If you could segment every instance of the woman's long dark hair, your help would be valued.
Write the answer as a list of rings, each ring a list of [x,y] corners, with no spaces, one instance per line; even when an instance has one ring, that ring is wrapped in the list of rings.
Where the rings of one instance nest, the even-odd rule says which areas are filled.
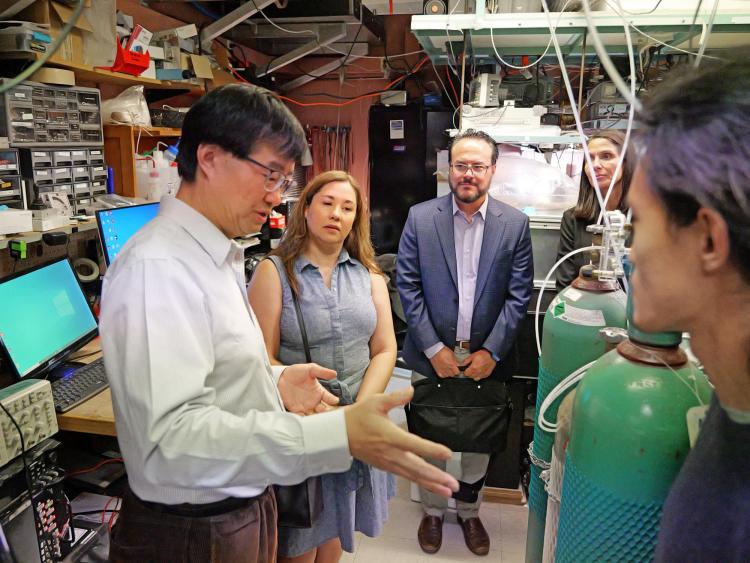
[[[573,212],[576,218],[591,221],[596,221],[601,210],[594,186],[590,182],[584,169],[581,175],[581,179],[578,200]],[[621,193],[617,208],[625,214],[627,210],[626,198],[635,165],[632,150],[628,148],[623,162],[620,181]],[[589,137],[588,142],[597,139],[603,139],[611,143],[618,149],[618,157],[623,148],[625,136],[623,132],[616,130],[605,130],[596,132]]]

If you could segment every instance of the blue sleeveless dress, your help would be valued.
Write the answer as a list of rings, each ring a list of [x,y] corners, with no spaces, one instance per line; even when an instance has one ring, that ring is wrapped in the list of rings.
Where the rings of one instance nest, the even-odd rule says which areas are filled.
[[[345,405],[355,400],[370,359],[369,342],[376,326],[376,310],[372,299],[370,273],[360,262],[350,257],[343,248],[333,271],[330,289],[326,286],[318,268],[303,256],[298,257],[294,267],[299,289],[299,302],[306,329],[312,361],[337,372],[337,379],[326,385]],[[298,556],[338,536],[344,550],[353,553],[356,530],[371,537],[379,535],[388,517],[388,500],[396,494],[395,476],[355,460],[347,472],[322,475],[323,510],[314,527],[309,529],[279,528],[278,555],[286,557]],[[282,289],[279,360],[284,364],[305,363],[306,359],[290,287],[280,259],[273,255],[272,260],[280,273]]]

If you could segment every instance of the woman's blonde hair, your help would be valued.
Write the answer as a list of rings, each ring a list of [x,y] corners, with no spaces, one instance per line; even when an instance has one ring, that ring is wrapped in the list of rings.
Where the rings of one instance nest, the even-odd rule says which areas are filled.
[[[372,273],[382,273],[376,264],[374,259],[375,255],[370,236],[369,219],[359,183],[345,171],[333,170],[319,174],[309,182],[301,193],[299,201],[295,204],[291,213],[285,233],[279,245],[271,254],[281,258],[291,289],[295,294],[299,294],[299,289],[294,270],[294,265],[297,258],[304,251],[308,237],[308,233],[305,212],[310,205],[314,196],[325,186],[332,182],[341,181],[349,183],[355,192],[356,204],[355,217],[351,231],[344,241],[344,247],[351,257],[359,261]]]

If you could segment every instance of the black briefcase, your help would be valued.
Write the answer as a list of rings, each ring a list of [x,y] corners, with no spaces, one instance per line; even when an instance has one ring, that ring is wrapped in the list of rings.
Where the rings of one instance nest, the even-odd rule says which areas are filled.
[[[456,378],[434,379],[430,378],[413,383],[414,393],[412,401],[405,407],[409,431],[419,436],[444,445],[457,452],[498,453],[505,450],[512,405],[509,400],[507,385],[503,382],[488,379],[477,382],[468,378]]]

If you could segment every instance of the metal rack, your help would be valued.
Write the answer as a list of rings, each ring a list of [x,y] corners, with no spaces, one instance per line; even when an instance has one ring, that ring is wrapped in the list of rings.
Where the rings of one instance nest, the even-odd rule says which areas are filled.
[[[543,13],[505,14],[487,14],[483,2],[477,2],[476,13],[444,15],[417,15],[412,17],[411,29],[434,64],[447,64],[452,58],[450,42],[461,42],[468,36],[470,53],[478,61],[495,61],[492,40],[501,56],[542,55],[546,50],[550,36],[547,15]],[[699,13],[693,25],[694,12],[687,9],[680,11],[668,11],[637,15],[624,14],[624,19],[632,26],[671,46],[664,48],[663,53],[680,52],[675,49],[686,48],[691,37],[696,42],[709,22],[710,14]],[[726,49],[748,43],[750,30],[750,9],[726,9],[722,7],[721,12],[715,15],[707,50]],[[563,51],[567,55],[580,55],[587,26],[586,16],[581,12],[555,13],[550,15]],[[600,11],[593,14],[594,23],[609,53],[615,55],[627,54],[623,17],[616,12]],[[546,57],[554,57],[554,50],[549,50]],[[589,47],[587,53],[594,55],[593,48]],[[634,39],[639,34],[633,29]]]
[[[494,134],[490,133],[494,140],[498,143],[528,144],[549,145],[560,145],[581,144],[584,140],[577,134],[565,134],[557,136],[546,136],[507,134]],[[446,132],[452,137],[458,134],[459,129],[450,129]]]

